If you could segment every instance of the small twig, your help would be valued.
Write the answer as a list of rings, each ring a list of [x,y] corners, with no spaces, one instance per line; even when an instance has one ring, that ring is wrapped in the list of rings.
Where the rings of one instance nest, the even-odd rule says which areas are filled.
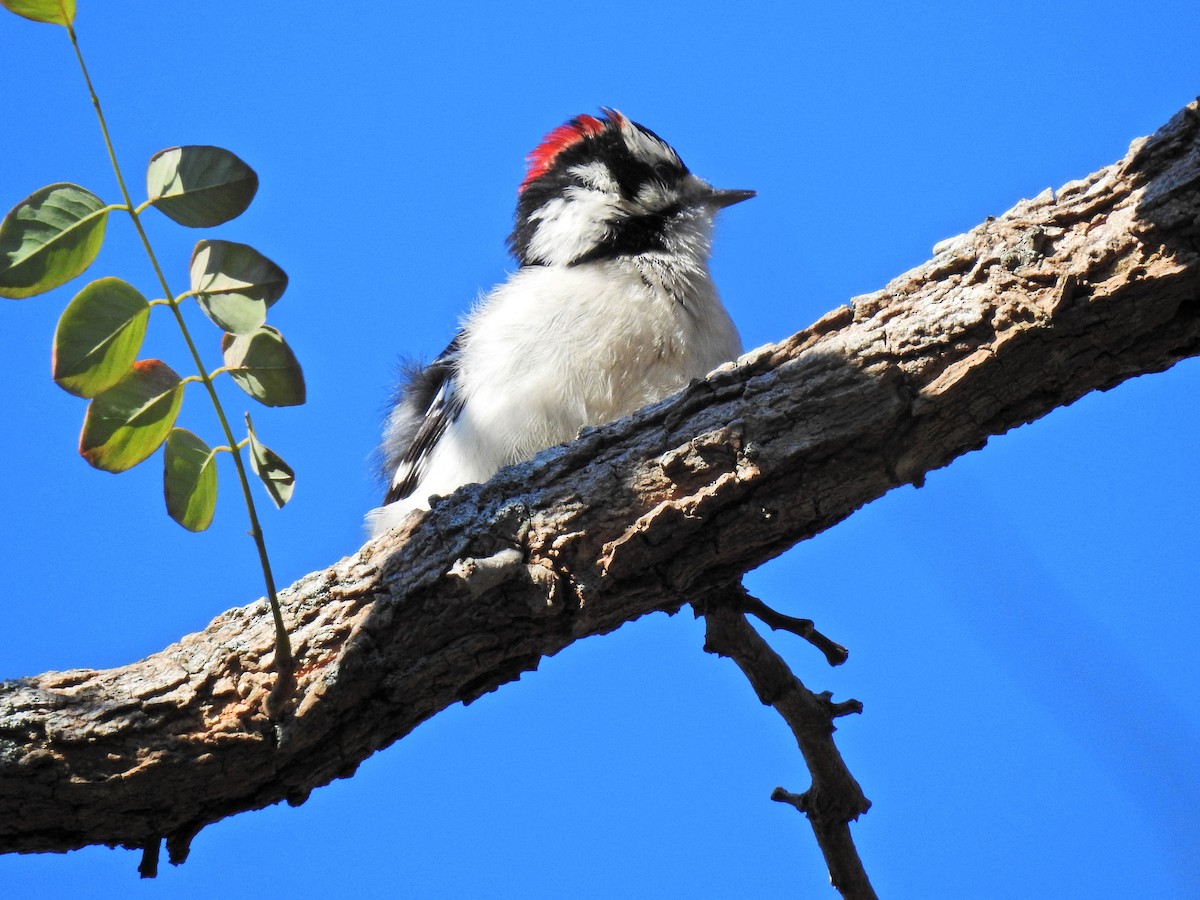
[[[837,703],[830,702],[832,695],[828,692],[824,692],[818,697],[829,704],[829,709],[831,717],[835,718],[853,714],[861,714],[863,710],[862,702],[855,699],[851,699]]]
[[[805,795],[792,793],[780,786],[775,788],[770,795],[771,800],[788,804],[802,812],[807,812]]]
[[[852,700],[834,704],[829,693],[817,695],[810,692],[746,619],[743,611],[746,594],[740,585],[733,585],[705,598],[696,608],[706,621],[705,651],[732,658],[749,680],[760,700],[776,709],[791,728],[813,779],[809,790],[797,795],[777,787],[771,799],[789,803],[807,815],[828,868],[831,883],[846,900],[872,900],[876,897],[850,834],[849,824],[870,808],[870,803],[847,768],[833,740],[834,718],[862,710],[860,702]]]
[[[838,666],[847,661],[849,652],[847,648],[833,641],[815,629],[813,621],[809,619],[797,618],[780,613],[749,593],[739,585],[738,590],[742,611],[752,614],[774,630],[784,630],[801,637],[822,652],[831,666]]]

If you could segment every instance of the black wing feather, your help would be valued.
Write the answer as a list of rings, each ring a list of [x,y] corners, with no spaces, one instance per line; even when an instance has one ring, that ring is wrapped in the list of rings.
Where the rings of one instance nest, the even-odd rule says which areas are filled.
[[[408,434],[399,433],[389,436],[388,443],[396,448],[405,447],[402,454],[388,454],[387,465],[394,467],[384,505],[409,497],[421,480],[434,447],[462,410],[463,400],[455,388],[455,377],[461,332],[431,364],[410,373],[401,390],[401,402],[411,412],[414,425]]]

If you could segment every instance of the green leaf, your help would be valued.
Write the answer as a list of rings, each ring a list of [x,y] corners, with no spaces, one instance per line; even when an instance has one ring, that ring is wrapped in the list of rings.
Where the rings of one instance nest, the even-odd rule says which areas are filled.
[[[258,175],[239,158],[229,151],[212,146],[193,145],[165,149],[151,157],[147,173],[147,189],[150,202],[171,219],[186,227],[210,227],[224,223],[243,213],[254,197],[258,187]]]
[[[150,309],[148,301],[131,285],[115,277],[106,277],[89,283],[68,305],[59,320],[53,342],[52,371],[54,381],[66,391],[81,397],[91,398],[111,388],[128,372],[136,357],[145,335]]]
[[[94,260],[103,241],[108,213],[102,200],[82,187],[67,183],[57,183],[39,190],[14,207],[0,223],[0,297],[25,298],[52,290],[82,273]]]
[[[273,407],[299,405],[305,403],[306,391],[302,370],[293,353],[277,330],[268,326],[263,326],[248,334],[235,336],[228,334],[223,336],[222,344],[225,366],[239,387],[265,405]]]
[[[282,508],[290,499],[293,493],[295,478],[294,470],[272,450],[259,442],[255,433],[250,416],[246,413],[246,421],[249,439],[250,465],[255,474],[259,477],[277,508]]]
[[[89,405],[80,439],[80,453],[92,466],[105,471],[116,472],[125,471],[149,457],[162,444],[174,423],[183,399],[183,385],[179,376],[159,359],[136,361],[131,370],[112,388],[94,398]]]
[[[264,325],[267,309],[275,303],[284,292],[288,283],[287,274],[278,266],[247,244],[218,240],[201,240],[196,245],[190,265],[191,288],[205,314],[223,330],[236,334],[249,334]]]
[[[72,23],[75,15],[76,0],[0,0],[0,4],[14,13],[30,20],[61,25],[68,25]]]
[[[209,527],[213,519],[217,494],[217,474],[214,451],[192,432],[181,428],[173,428],[166,439],[164,454],[164,494],[168,513],[178,524],[193,532],[203,531]]]

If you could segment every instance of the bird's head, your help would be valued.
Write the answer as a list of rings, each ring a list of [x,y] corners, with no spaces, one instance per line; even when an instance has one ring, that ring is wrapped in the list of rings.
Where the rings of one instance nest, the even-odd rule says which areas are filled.
[[[528,157],[528,172],[520,187],[515,227],[509,238],[510,247],[522,265],[575,265],[590,261],[656,252],[706,259],[713,218],[718,210],[754,196],[753,190],[717,190],[690,172],[674,149],[650,130],[607,107],[600,118],[583,114],[552,130]]]

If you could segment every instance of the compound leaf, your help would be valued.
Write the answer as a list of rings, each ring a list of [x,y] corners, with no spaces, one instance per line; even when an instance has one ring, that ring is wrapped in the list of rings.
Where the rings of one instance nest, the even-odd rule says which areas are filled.
[[[246,244],[219,240],[201,240],[196,245],[190,265],[191,289],[205,314],[223,330],[236,334],[249,334],[264,324],[267,309],[275,303],[284,292],[288,283],[287,275],[279,266]]]
[[[225,367],[240,388],[265,405],[273,407],[299,405],[305,403],[306,391],[302,370],[292,351],[277,330],[268,326],[262,326],[250,333],[236,336],[229,334],[224,335],[222,345]]]
[[[207,444],[191,431],[174,427],[166,437],[164,453],[164,493],[168,514],[179,524],[190,531],[197,532],[207,529],[213,520],[217,494],[217,471],[215,463],[215,453]]]
[[[75,0],[0,0],[0,4],[14,13],[30,20],[66,26],[73,23],[76,9]]]
[[[293,493],[295,478],[294,470],[272,450],[259,442],[255,433],[249,413],[246,418],[249,441],[249,456],[251,468],[262,482],[272,500],[278,508],[282,508],[290,499]]]
[[[147,172],[147,192],[151,204],[179,224],[189,227],[212,227],[233,219],[246,209],[255,195],[258,187],[258,174],[232,152],[214,146],[190,145],[162,150],[151,158]]]
[[[160,359],[136,361],[129,372],[111,388],[95,397],[89,405],[80,439],[79,453],[94,467],[109,472],[125,471],[149,457],[162,444],[174,423],[183,400],[183,383],[179,376]]]
[[[16,205],[0,223],[0,297],[25,298],[52,290],[79,275],[93,262],[103,241],[108,213],[102,200],[82,187],[67,183],[57,183],[41,189]]]
[[[68,305],[59,320],[54,339],[52,357],[53,380],[66,391],[81,397],[91,398],[111,388],[130,370],[144,339],[151,305],[135,288],[119,278],[105,277],[86,285]]]

